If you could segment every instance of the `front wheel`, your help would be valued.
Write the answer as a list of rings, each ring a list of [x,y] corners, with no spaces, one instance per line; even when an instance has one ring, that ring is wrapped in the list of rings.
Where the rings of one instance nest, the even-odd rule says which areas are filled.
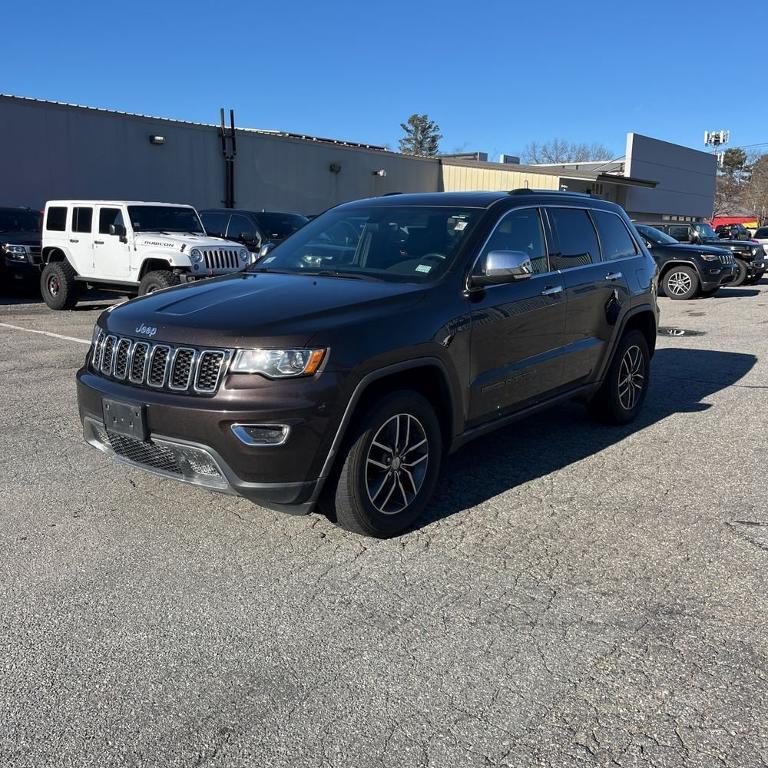
[[[665,275],[663,279],[663,289],[666,296],[674,300],[686,300],[695,297],[699,289],[699,282],[698,275],[695,269],[685,266],[678,266],[670,269]]]
[[[359,424],[343,461],[335,491],[334,504],[337,523],[350,531],[377,537],[388,537],[402,532],[418,519],[432,495],[438,479],[443,451],[440,426],[434,411],[428,401],[416,392],[400,391],[383,398],[370,408]]]
[[[627,423],[635,419],[640,410],[646,395],[649,382],[650,365],[650,356],[646,339],[640,331],[632,330],[625,334],[619,343],[610,365],[603,384],[588,405],[592,415],[604,421],[619,424]]]
[[[141,296],[160,290],[180,284],[180,279],[178,275],[168,270],[156,270],[147,273],[140,282],[139,286],[138,295]]]
[[[738,272],[734,280],[728,284],[728,287],[737,287],[743,285],[747,279],[748,275],[748,269],[746,263],[740,259],[736,259],[736,265],[738,269]]]

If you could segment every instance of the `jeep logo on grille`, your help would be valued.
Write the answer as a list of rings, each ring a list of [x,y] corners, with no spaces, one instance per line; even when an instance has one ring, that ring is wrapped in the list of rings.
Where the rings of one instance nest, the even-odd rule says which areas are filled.
[[[148,326],[143,323],[136,327],[135,332],[138,334],[145,335],[149,337],[154,337],[157,332],[157,327]]]

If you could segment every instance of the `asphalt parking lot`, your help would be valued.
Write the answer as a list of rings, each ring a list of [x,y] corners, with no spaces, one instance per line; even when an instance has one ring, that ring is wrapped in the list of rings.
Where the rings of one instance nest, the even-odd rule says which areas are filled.
[[[768,578],[768,279],[758,287],[722,290],[715,298],[684,302],[662,301],[662,325],[685,335],[660,334],[649,397],[638,423],[622,428],[597,425],[574,403],[471,444],[450,459],[427,517],[415,531],[387,542],[365,539],[341,531],[320,516],[291,517],[119,466],[83,443],[74,398],[74,372],[82,362],[102,300],[57,314],[40,303],[0,303],[0,766],[47,766],[335,766],[553,766],[765,766],[768,762]]]

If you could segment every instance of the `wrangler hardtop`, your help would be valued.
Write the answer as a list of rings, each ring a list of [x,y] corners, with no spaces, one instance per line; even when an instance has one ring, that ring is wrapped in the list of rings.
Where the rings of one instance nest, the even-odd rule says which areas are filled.
[[[70,309],[76,304],[81,288],[89,285],[142,295],[185,282],[240,271],[251,262],[251,256],[247,248],[224,239],[207,235],[195,208],[190,205],[154,202],[87,200],[57,200],[46,203],[43,221],[41,293],[51,309]]]

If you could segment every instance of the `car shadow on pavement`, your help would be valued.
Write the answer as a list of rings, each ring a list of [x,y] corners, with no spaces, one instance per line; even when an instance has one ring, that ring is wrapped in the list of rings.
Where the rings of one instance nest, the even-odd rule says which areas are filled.
[[[761,291],[753,288],[742,288],[738,287],[736,288],[721,288],[717,291],[718,292],[707,298],[714,299],[718,299],[736,297],[748,297],[760,295]]]
[[[421,518],[412,530],[471,508],[522,484],[563,468],[592,455],[676,413],[694,413],[707,410],[713,406],[703,401],[713,394],[739,381],[752,369],[758,359],[754,355],[706,350],[664,348],[657,351],[652,362],[650,388],[641,413],[633,423],[623,426],[601,424],[591,419],[582,404],[568,403],[517,422],[470,443],[444,462],[438,490]]]

